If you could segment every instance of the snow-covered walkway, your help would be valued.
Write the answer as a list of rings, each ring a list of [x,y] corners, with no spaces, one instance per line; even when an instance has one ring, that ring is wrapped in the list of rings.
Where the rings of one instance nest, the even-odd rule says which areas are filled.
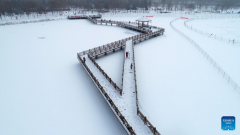
[[[151,27],[151,29],[146,27],[144,28],[148,29],[153,31],[151,32],[155,32],[159,30],[158,29],[153,27],[150,25]],[[131,25],[136,26],[138,26],[138,24],[131,23]]]
[[[134,74],[133,53],[132,46],[132,40],[126,42],[125,55],[126,57],[126,52],[128,52],[128,58],[125,58],[124,70],[123,87],[123,93],[122,97],[128,101],[127,104],[126,109],[128,109],[128,111],[124,111],[123,114],[128,116],[127,119],[129,122],[129,124],[133,126],[133,128],[137,134],[152,134],[152,133],[144,124],[137,114],[136,97],[135,87]],[[131,64],[133,64],[132,69],[131,68]],[[135,125],[135,129],[134,127]]]
[[[121,96],[118,91],[117,92],[114,88],[106,78],[100,71],[86,55],[81,56],[82,58],[85,57],[86,59],[86,64],[91,71],[109,96],[113,101],[117,107],[133,129],[136,134],[139,135],[143,135],[152,134],[152,133],[139,117],[137,114],[136,98],[135,87],[134,77],[134,73],[133,68],[135,67],[130,68],[131,63],[133,63],[132,40],[128,41],[127,41],[125,50],[129,52],[130,53],[130,57],[125,59],[124,72],[123,91],[123,95]]]

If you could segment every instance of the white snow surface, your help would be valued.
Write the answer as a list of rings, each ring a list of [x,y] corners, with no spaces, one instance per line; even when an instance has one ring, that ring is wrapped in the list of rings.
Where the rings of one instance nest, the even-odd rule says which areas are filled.
[[[232,79],[240,86],[240,64],[239,60],[240,56],[240,44],[231,44],[210,38],[207,37],[193,31],[185,27],[183,27],[183,20],[178,20],[175,24],[177,28],[187,35],[201,46],[227,73],[231,78]],[[213,21],[211,18],[207,24],[212,24],[208,26],[208,31],[213,31],[224,34],[224,26],[223,28],[219,27],[222,26],[227,25],[228,27],[229,34],[233,36],[240,36],[239,30],[240,26],[236,26],[235,22],[239,22],[240,21],[239,17],[234,19],[222,19],[224,20],[214,19]],[[193,22],[197,22],[199,21],[199,25],[201,24],[205,25],[204,24],[201,20],[192,21]],[[215,27],[212,26],[215,21],[216,25]],[[206,19],[205,22],[207,21]]]
[[[87,20],[62,20],[64,21],[45,22],[30,24],[14,25],[4,26],[0,27],[1,46],[0,53],[0,75],[0,132],[1,135],[10,135],[55,134],[63,135],[70,134],[74,135],[78,134],[101,134],[108,135],[117,134],[122,135],[126,133],[105,101],[99,93],[91,80],[77,59],[77,52],[85,50],[121,39],[129,37],[128,30],[113,26],[104,26],[96,25]],[[43,39],[38,37],[45,37]]]
[[[135,88],[134,73],[133,69],[129,69],[132,62],[133,64],[133,55],[132,44],[132,40],[126,42],[126,52],[130,52],[130,57],[125,59],[124,72],[123,89],[123,93],[122,97],[119,92],[120,91],[115,90],[114,88],[106,78],[92,62],[87,56],[88,55],[81,56],[86,58],[86,64],[99,82],[104,89],[108,94],[122,114],[126,119],[137,135],[143,135],[152,134],[152,133],[144,124],[137,114],[136,97]]]
[[[123,59],[124,51],[122,50],[120,50],[113,53],[110,53],[107,55],[106,56],[104,55],[95,60],[99,65],[108,75],[118,86],[120,89],[122,86],[122,77],[123,63]],[[109,64],[110,63],[112,64]]]
[[[159,25],[167,30],[163,36],[146,41],[136,46],[135,52],[139,99],[142,112],[144,113],[161,134],[176,135],[176,134],[185,135],[199,135],[203,134],[208,135],[216,134],[221,135],[238,135],[240,131],[236,129],[234,132],[226,132],[221,130],[221,116],[235,116],[236,118],[240,117],[240,97],[204,56],[187,40],[174,31],[168,23],[175,18],[153,18],[153,25]],[[172,23],[178,28],[186,29],[183,24],[183,22]],[[208,46],[208,40],[204,43]],[[200,38],[197,35],[194,39]],[[240,128],[237,124],[235,128]],[[189,36],[193,36],[193,34],[189,34]],[[221,53],[219,49],[217,53]],[[222,57],[218,59],[224,59]]]
[[[224,135],[228,134],[233,135],[238,135],[240,132],[237,128],[240,128],[237,124],[236,130],[232,132],[226,132],[221,130],[221,116],[235,116],[236,118],[240,117],[240,97],[227,82],[218,72],[213,66],[190,42],[177,33],[171,28],[169,23],[177,17],[153,17],[152,25],[165,28],[165,34],[162,36],[145,41],[135,46],[135,52],[138,92],[141,112],[142,111],[162,135],[163,134],[173,135],[177,134],[184,135],[198,135],[202,134],[209,135],[215,134]],[[203,39],[200,34],[198,35],[184,26],[183,19],[174,23],[174,26],[181,30],[185,30],[193,33],[186,33],[187,35],[192,37],[205,50],[205,46],[209,46],[209,40],[217,41],[213,39]],[[206,51],[216,60],[218,59],[223,61],[226,59],[225,56],[234,53],[235,57],[230,58],[235,59],[240,58],[236,55],[238,51],[234,51],[226,44],[225,50],[217,48],[217,46],[213,47],[219,55],[215,57],[207,50]],[[240,70],[234,70],[238,63],[237,61],[232,61],[229,65],[230,70],[224,69],[226,71],[231,71],[236,74],[238,74]],[[112,17],[112,20],[119,20],[121,21],[134,20],[138,17]],[[227,48],[229,51],[224,56],[220,56]]]
[[[189,22],[188,25],[192,26],[193,29],[197,29],[198,30],[209,34],[209,36],[212,34],[213,39],[215,35],[219,37],[225,38],[228,39],[235,39],[236,42],[240,42],[240,19],[239,17],[237,18],[227,18],[205,19],[200,19],[194,20]]]

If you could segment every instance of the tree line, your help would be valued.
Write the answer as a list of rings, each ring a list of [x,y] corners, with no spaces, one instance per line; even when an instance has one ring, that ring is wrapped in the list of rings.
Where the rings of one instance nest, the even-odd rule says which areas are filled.
[[[6,13],[10,14],[13,13],[18,14],[32,12],[36,12],[57,11],[68,10],[71,8],[78,8],[90,10],[94,9],[105,10],[115,10],[119,9],[132,10],[136,10],[137,8],[141,8],[146,10],[150,7],[154,7],[154,9],[161,10],[169,11],[178,10],[183,10],[190,9],[188,10],[202,9],[217,10],[221,10],[221,11],[240,7],[240,0],[0,0],[0,13],[4,14]]]
[[[187,10],[185,9],[192,10],[201,10],[218,11],[222,11],[236,8],[240,8],[240,0],[154,0],[153,4],[151,4],[155,7],[160,7],[163,9],[171,11],[176,10]]]

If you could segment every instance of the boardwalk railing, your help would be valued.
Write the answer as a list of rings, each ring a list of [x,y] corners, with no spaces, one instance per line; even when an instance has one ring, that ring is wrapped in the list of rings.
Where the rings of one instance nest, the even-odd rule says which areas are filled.
[[[96,19],[91,17],[92,16],[87,16],[88,21],[89,20],[95,24],[107,24],[105,25],[109,24],[113,25],[113,24],[118,26],[127,28],[129,29],[138,31],[144,33],[148,33],[153,31],[151,30],[146,27],[139,27],[138,28],[137,23],[133,22],[120,21],[104,20],[103,19],[99,20]],[[156,27],[157,26],[147,25],[149,26],[156,29],[161,30],[164,28]]]
[[[126,56],[125,58],[126,49],[126,45],[125,47],[124,49],[124,53],[123,57],[124,55],[123,64],[122,77],[122,88],[123,90],[124,77],[124,68]],[[121,94],[122,96],[122,91]]]
[[[105,72],[96,62],[92,57],[91,58],[89,54],[88,56],[89,58],[93,63],[100,71],[106,78],[110,83],[111,84],[112,84],[115,89],[120,92],[121,96],[122,94],[122,89],[121,89],[117,86],[115,82],[113,82],[113,81]]]
[[[145,34],[141,34],[137,35],[133,38],[133,44],[135,44],[143,41],[155,36],[163,35],[164,31],[164,29],[162,30],[158,30],[158,31]]]
[[[91,17],[87,16],[87,19],[95,24],[97,23],[97,20]]]
[[[110,107],[113,111],[123,126],[128,133],[128,134],[132,135],[136,135],[136,134],[130,125],[125,118],[121,113],[117,107],[107,93],[101,85],[94,75],[83,60],[79,54],[77,55],[79,56],[77,56],[80,61],[92,79],[95,84],[98,88],[100,92],[103,96],[109,105]],[[89,58],[91,58],[90,56]]]
[[[148,128],[151,130],[154,135],[162,135],[157,131],[156,127],[154,127],[146,117],[146,115],[145,117],[141,111],[140,112],[138,98],[137,85],[136,72],[135,57],[134,44],[132,44],[133,56],[134,73],[135,88],[136,98],[137,114]],[[134,43],[133,41],[132,43]]]
[[[125,46],[127,40],[130,40],[127,38],[125,39],[124,39],[117,41],[101,46],[91,49],[84,51],[79,53],[81,56],[87,54],[88,54],[92,57],[96,57],[96,58],[101,55],[105,54],[105,56],[108,52],[112,52],[113,50],[113,52],[118,49],[120,49],[124,46]]]
[[[143,115],[139,109],[137,112],[137,113],[140,118],[144,123],[152,132],[154,135],[162,135],[156,130],[156,126],[155,128],[146,117],[146,116]]]
[[[119,49],[125,47],[125,51],[126,53],[126,41],[131,40],[132,40],[133,58],[134,70],[135,90],[136,94],[136,98],[137,114],[144,123],[150,130],[154,135],[160,135],[160,134],[156,129],[150,122],[143,114],[140,110],[139,107],[138,96],[137,87],[136,72],[135,59],[134,48],[134,44],[141,42],[150,38],[153,37],[161,35],[165,32],[165,29],[153,26],[150,26],[158,30],[154,32],[146,28],[143,28],[135,26],[133,26],[137,24],[133,22],[108,21],[106,20],[97,20],[90,17],[87,17],[87,19],[96,24],[109,24],[113,25],[114,24],[118,26],[142,32],[142,34],[140,34],[130,37],[101,46],[91,49],[78,53],[78,57],[85,67],[90,74],[91,78],[95,81],[95,83],[98,87],[102,93],[104,97],[109,103],[109,104],[114,110],[121,120],[123,124],[127,127],[128,133],[135,135],[135,134],[132,128],[127,122],[126,120],[121,114],[115,105],[110,98],[106,93],[97,80],[88,68],[84,62],[80,57],[87,54],[88,57],[113,86],[115,89],[119,91],[122,96],[123,85],[125,58],[125,53],[124,53],[123,69],[122,76],[122,89],[119,88],[111,79],[101,68],[94,60],[94,56],[96,58],[100,55],[106,54],[113,51],[113,52],[117,49]]]
[[[109,52],[110,52],[114,51],[113,52],[118,49],[122,48],[126,45],[126,41],[131,40],[133,40],[134,45],[135,44],[142,41],[149,39],[150,37],[159,36],[157,35],[162,35],[164,33],[164,29],[160,29],[162,30],[158,30],[158,31],[145,34],[141,34],[137,35],[127,38],[117,41],[101,46],[91,49],[84,51],[79,53],[81,56],[87,54],[88,54],[92,57],[96,57],[96,58],[101,55],[105,54],[105,55]]]

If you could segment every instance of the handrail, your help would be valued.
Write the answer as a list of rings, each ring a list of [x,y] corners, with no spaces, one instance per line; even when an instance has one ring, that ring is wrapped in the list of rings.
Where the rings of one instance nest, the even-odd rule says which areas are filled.
[[[134,73],[135,88],[136,98],[137,114],[148,128],[149,128],[154,135],[162,135],[157,131],[156,127],[153,126],[150,122],[141,112],[139,108],[138,96],[137,87],[136,71],[135,59],[134,46],[133,47],[134,43],[135,42],[131,42],[133,43],[132,45],[133,53],[133,57]]]
[[[119,88],[116,84],[107,74],[96,62],[92,57],[91,58],[89,54],[88,56],[89,58],[93,63],[100,71],[106,78],[110,83],[111,84],[112,84],[115,89],[120,92],[121,95],[122,91],[121,93],[122,89]]]
[[[96,85],[100,90],[101,93],[109,104],[111,108],[115,111],[115,115],[120,119],[122,123],[126,128],[131,135],[136,135],[136,134],[130,125],[125,118],[121,113],[110,97],[98,81],[97,79],[88,67],[79,54],[78,55],[78,59],[80,60],[82,64],[85,68],[89,74],[91,78],[92,78]]]
[[[124,56],[124,59],[123,59],[123,71],[122,71],[122,91],[121,91],[121,95],[122,95],[122,91],[123,91],[123,83],[124,83],[124,65],[125,65],[125,59],[127,59],[125,58],[125,53],[126,53],[126,45],[125,45],[125,48],[124,48],[124,55],[123,55]],[[125,43],[126,44],[126,43]]]
[[[153,32],[151,30],[131,25],[129,24],[135,24],[137,23],[132,23],[128,24],[128,22],[116,21],[97,20],[90,17],[86,18],[95,24],[100,23],[108,23],[115,24],[122,27],[138,30],[139,31],[143,33],[133,36],[117,41],[101,46],[91,49],[78,53],[78,57],[80,57],[87,54],[88,57],[107,79],[114,87],[116,90],[120,91],[121,96],[122,95],[123,85],[125,57],[125,53],[124,56],[123,68],[122,79],[122,89],[116,86],[116,83],[114,83],[95,61],[94,62],[93,57],[96,57],[102,54],[112,51],[112,50],[115,51],[115,49],[124,47],[124,44],[126,47],[126,41],[131,40],[132,40],[133,56],[134,72],[135,90],[136,94],[136,98],[137,114],[144,123],[150,130],[154,135],[160,135],[160,134],[156,129],[149,121],[141,112],[139,108],[138,96],[137,87],[136,73],[135,60],[134,47],[133,45],[144,40],[147,40],[148,38],[156,36],[161,35],[164,33],[165,29],[158,27],[154,26],[150,26],[158,29],[157,31]],[[131,127],[129,130],[132,131],[133,131]],[[125,50],[126,52],[126,48],[125,46]]]

